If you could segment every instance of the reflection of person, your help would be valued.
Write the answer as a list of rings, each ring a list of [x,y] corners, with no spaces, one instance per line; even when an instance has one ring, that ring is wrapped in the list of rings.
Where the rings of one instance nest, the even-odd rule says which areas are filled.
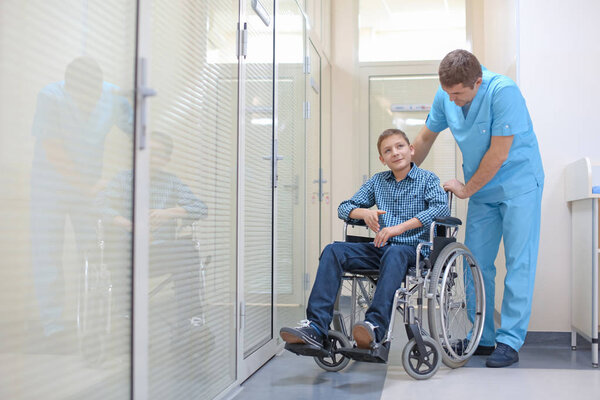
[[[382,341],[389,326],[394,294],[404,280],[407,269],[416,263],[416,248],[419,242],[428,240],[429,228],[434,218],[448,215],[447,199],[438,179],[433,173],[419,168],[411,162],[414,150],[404,132],[396,129],[388,129],[381,134],[378,141],[378,147],[381,162],[389,167],[391,171],[379,172],[367,181],[351,199],[341,203],[338,209],[339,218],[346,220],[364,220],[368,227],[376,233],[374,243],[358,243],[336,242],[327,246],[321,256],[316,278],[308,303],[306,320],[297,328],[284,327],[280,331],[281,338],[288,343],[303,343],[322,348],[333,316],[333,309],[343,273],[352,269],[380,269],[380,275],[372,303],[365,315],[365,321],[354,324],[353,335],[359,348],[369,348]],[[376,204],[377,209],[369,209]]]
[[[32,259],[35,287],[40,309],[40,315],[45,337],[65,330],[62,314],[64,295],[64,283],[62,267],[62,256],[66,217],[69,216],[74,230],[79,252],[84,252],[86,247],[93,239],[95,223],[91,207],[93,196],[100,186],[105,137],[115,125],[129,134],[132,129],[132,110],[128,100],[117,94],[118,88],[114,85],[103,81],[103,74],[96,61],[88,57],[80,57],[71,62],[66,68],[64,81],[51,83],[44,87],[38,95],[32,131],[36,139],[31,180],[31,219]]]
[[[189,318],[199,315],[199,299],[190,302],[186,293],[199,293],[199,265],[198,252],[189,238],[177,239],[178,223],[185,225],[206,216],[207,208],[178,177],[164,170],[171,157],[173,146],[172,137],[160,132],[152,132],[150,141],[151,155],[150,165],[151,169],[150,184],[150,275],[172,274],[178,306],[178,314]],[[133,171],[127,170],[116,175],[99,195],[103,218],[107,223],[110,232],[115,227],[110,234],[108,251],[110,246],[122,247],[130,243],[129,234],[132,230],[132,201]]]
[[[206,215],[206,207],[177,176],[165,171],[164,168],[170,160],[173,144],[171,137],[161,132],[152,132],[150,143],[151,148],[150,211],[150,222],[151,242],[154,244],[175,239],[178,221],[186,220],[193,221]],[[132,227],[132,200],[133,170],[128,170],[117,174],[109,183],[103,193],[103,217],[117,226],[131,233]]]
[[[443,186],[460,198],[469,198],[466,233],[466,244],[479,262],[484,276],[486,297],[486,317],[480,345],[475,354],[491,354],[486,363],[487,367],[505,367],[518,361],[518,352],[525,339],[530,315],[538,250],[541,204],[544,174],[537,142],[525,101],[515,83],[507,77],[489,71],[482,67],[474,55],[464,50],[454,50],[441,61],[439,72],[441,87],[436,94],[426,124],[415,141],[415,163],[420,164],[427,155],[439,132],[449,127],[461,150],[464,161],[463,167],[466,184],[452,179]],[[502,236],[504,241],[507,271],[501,314],[501,328],[496,333],[494,326],[495,260]]]

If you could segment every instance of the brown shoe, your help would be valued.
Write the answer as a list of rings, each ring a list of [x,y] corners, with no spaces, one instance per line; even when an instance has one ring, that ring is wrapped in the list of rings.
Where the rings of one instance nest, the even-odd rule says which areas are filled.
[[[374,330],[378,327],[367,321],[363,321],[355,324],[353,328],[352,334],[358,348],[363,349],[371,349],[376,342],[376,336]]]

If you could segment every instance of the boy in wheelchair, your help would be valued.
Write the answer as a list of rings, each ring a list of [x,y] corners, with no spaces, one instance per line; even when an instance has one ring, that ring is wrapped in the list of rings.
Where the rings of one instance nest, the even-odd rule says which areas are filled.
[[[196,238],[190,236],[196,235],[194,221],[206,217],[208,207],[175,175],[165,170],[171,158],[173,147],[173,140],[168,134],[154,131],[151,136],[150,144],[151,148],[150,173],[150,244],[149,267],[150,277],[170,276],[164,283],[173,282],[176,305],[177,329],[182,330],[188,328],[189,320],[202,315],[201,302],[197,295],[200,291],[201,260],[198,251]],[[130,237],[132,229],[131,202],[131,190],[133,179],[133,171],[127,169],[117,174],[98,198],[105,223],[107,247],[114,254],[129,251]],[[113,262],[113,270],[125,273],[125,265],[120,267]],[[192,230],[190,234],[182,235],[181,231],[191,226]],[[127,260],[126,256],[117,256],[114,261]],[[193,301],[190,301],[190,293],[195,293]],[[160,284],[158,290],[165,285]],[[149,295],[154,295],[154,289]]]
[[[374,296],[363,321],[357,322],[351,331],[358,349],[374,349],[384,340],[390,323],[395,293],[404,281],[408,268],[415,266],[418,244],[428,240],[430,226],[435,218],[449,215],[447,197],[440,184],[439,178],[430,172],[419,168],[411,161],[415,150],[402,130],[388,128],[379,137],[377,144],[381,162],[391,170],[374,174],[352,198],[341,203],[338,209],[339,218],[352,223],[361,220],[375,233],[374,241],[366,243],[335,242],[326,246],[321,256],[315,282],[310,295],[307,308],[307,318],[297,328],[285,327],[280,330],[280,335],[285,342],[294,346],[302,345],[304,350],[295,352],[302,355],[317,356],[321,353],[333,316],[334,306],[343,274],[353,270],[379,270],[379,276]],[[422,253],[429,253],[429,248],[423,247]],[[377,209],[369,209],[376,204]]]

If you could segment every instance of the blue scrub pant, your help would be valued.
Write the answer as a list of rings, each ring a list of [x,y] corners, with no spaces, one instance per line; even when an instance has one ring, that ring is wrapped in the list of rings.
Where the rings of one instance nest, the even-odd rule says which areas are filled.
[[[484,203],[470,200],[468,209],[465,244],[471,251],[481,267],[485,284],[486,310],[483,334],[479,345],[492,346],[496,342],[503,342],[518,351],[524,342],[530,317],[539,244],[542,186],[534,190],[500,202]],[[495,282],[496,269],[494,263],[497,255],[501,238],[503,237],[507,270],[504,285],[504,292],[501,311],[501,325],[496,333],[494,324]]]

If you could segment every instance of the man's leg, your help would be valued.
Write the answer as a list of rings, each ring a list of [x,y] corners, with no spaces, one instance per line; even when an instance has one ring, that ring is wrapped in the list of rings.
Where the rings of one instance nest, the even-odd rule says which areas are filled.
[[[507,273],[505,278],[504,293],[501,312],[502,316],[501,326],[497,333],[497,341],[508,345],[517,351],[521,348],[526,336],[530,316],[538,252],[540,228],[542,187],[536,190],[506,201],[502,207],[505,251]]]
[[[494,321],[495,299],[495,281],[496,269],[494,264],[497,254],[502,233],[501,226],[502,222],[499,209],[499,205],[469,201],[466,230],[466,235],[465,244],[473,254],[481,269],[484,281],[486,300],[485,319],[483,333],[480,342],[480,346],[494,346],[496,339]]]
[[[397,289],[400,288],[405,278],[406,272],[408,268],[415,265],[416,257],[416,251],[415,247],[406,245],[388,245],[383,248],[384,252],[380,262],[380,274],[372,303],[365,315],[365,322],[356,324],[353,330],[353,335],[359,348],[370,348],[373,341],[380,342],[382,341],[389,326],[392,310],[394,295]]]

